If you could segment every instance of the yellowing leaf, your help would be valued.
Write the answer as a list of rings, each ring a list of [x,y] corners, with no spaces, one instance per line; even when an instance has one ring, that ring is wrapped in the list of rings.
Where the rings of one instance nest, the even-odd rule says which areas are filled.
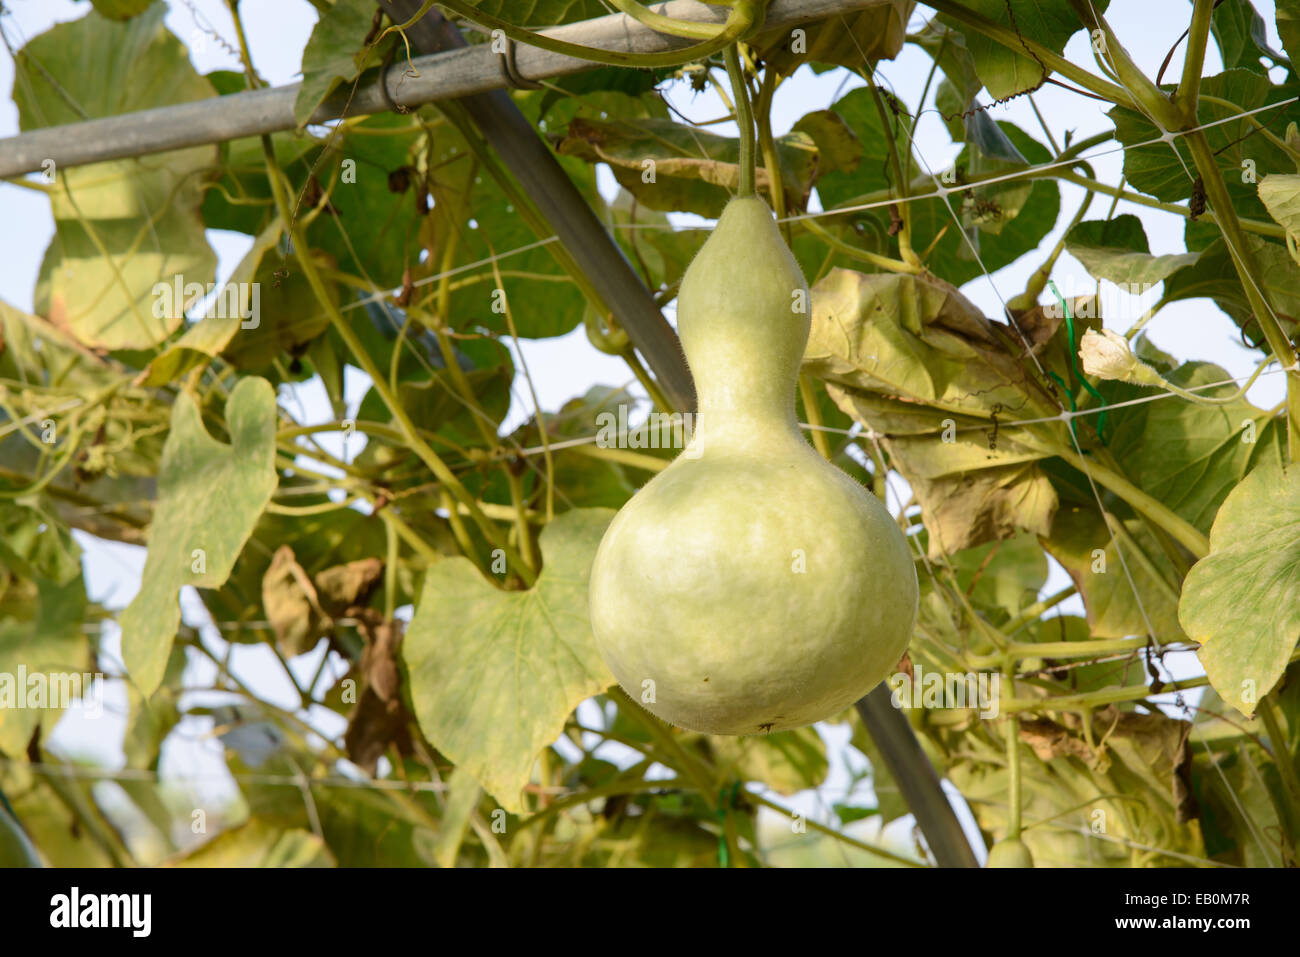
[[[574,155],[593,163],[606,162],[620,184],[650,209],[689,211],[715,219],[721,212],[739,182],[738,140],[659,118],[606,122],[578,117],[573,120],[556,150],[562,155]],[[806,133],[796,131],[776,139],[781,176],[789,203],[803,209],[818,167],[819,151],[812,137]],[[755,174],[760,195],[767,190],[767,171],[761,164]]]
[[[521,794],[538,753],[562,733],[565,719],[580,701],[609,687],[614,681],[596,650],[588,618],[587,585],[595,550],[614,512],[604,509],[581,509],[563,513],[541,532],[541,546],[545,564],[534,588],[512,593],[495,588],[464,558],[448,558],[433,566],[426,577],[419,605],[403,643],[403,656],[409,669],[411,695],[419,725],[432,744],[458,766],[467,769],[506,810],[517,814],[524,810]]]
[[[1288,247],[1293,257],[1300,264],[1300,180],[1300,174],[1270,174],[1262,178],[1258,184],[1259,196],[1270,214],[1287,232],[1289,238]]]
[[[51,195],[56,233],[45,254],[35,293],[36,310],[87,345],[112,349],[144,349],[163,341],[181,322],[181,306],[154,293],[156,284],[208,284],[216,265],[198,212],[203,186],[201,173],[216,162],[217,149],[206,145],[139,159],[118,160],[65,170],[54,168],[58,183]],[[34,37],[18,54],[18,72],[27,79],[16,85],[14,96],[23,130],[28,130],[213,97],[214,89],[191,65],[186,48],[164,27],[165,4],[155,4],[139,16],[124,23],[111,22],[94,13]]]
[[[1195,565],[1185,579],[1178,614],[1188,636],[1202,644],[1197,653],[1213,688],[1230,704],[1250,716],[1260,698],[1271,690],[1285,669],[1300,636],[1300,467],[1292,465],[1286,473],[1276,463],[1268,462],[1255,468],[1224,500],[1210,534],[1211,553]]]
[[[879,432],[894,463],[910,483],[922,507],[932,558],[1027,530],[1046,535],[1057,505],[1057,495],[1036,462],[1053,454],[1025,430],[997,432],[994,419],[1014,408],[1016,419],[1054,413],[1047,395],[1031,383],[1020,362],[1012,331],[987,320],[957,289],[936,278],[888,274],[865,274],[836,268],[813,289],[813,315],[803,368],[827,381],[827,392],[847,415]]]
[[[214,589],[223,585],[277,484],[275,462],[276,395],[265,380],[251,377],[240,380],[226,403],[226,420],[232,442],[229,446],[212,438],[204,427],[198,407],[188,394],[180,393],[173,408],[169,436],[164,447],[158,482],[159,498],[149,536],[149,546],[141,590],[121,616],[123,661],[141,694],[150,695],[160,684],[180,617],[177,594],[183,585]]]
[[[282,829],[257,819],[251,819],[241,826],[222,832],[176,861],[174,866],[187,867],[258,868],[334,867],[336,862],[321,837],[301,829]]]

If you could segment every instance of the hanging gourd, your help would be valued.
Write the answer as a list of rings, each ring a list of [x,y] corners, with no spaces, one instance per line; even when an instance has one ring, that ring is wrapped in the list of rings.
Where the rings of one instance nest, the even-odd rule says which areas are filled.
[[[752,133],[737,89],[742,118],[741,196],[731,200],[682,279],[677,311],[680,338],[697,387],[698,413],[692,439],[683,453],[632,497],[610,524],[596,553],[590,581],[590,616],[597,647],[622,687],[648,710],[673,725],[701,732],[736,735],[789,729],[834,716],[871,690],[894,669],[908,646],[917,608],[918,585],[907,541],[878,498],[817,454],[800,433],[793,403],[800,364],[809,333],[809,288],[766,203],[752,193]]]

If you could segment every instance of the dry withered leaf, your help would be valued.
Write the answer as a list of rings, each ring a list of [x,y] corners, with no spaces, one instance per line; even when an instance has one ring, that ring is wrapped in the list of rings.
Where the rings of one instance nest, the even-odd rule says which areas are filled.
[[[393,743],[401,754],[411,753],[412,747],[409,729],[411,717],[401,699],[401,673],[397,663],[402,639],[402,622],[394,620],[385,620],[381,614],[371,609],[352,608],[348,613],[357,619],[358,627],[366,642],[360,665],[362,687],[348,724],[344,739],[349,758],[368,773],[374,774],[379,759]]]

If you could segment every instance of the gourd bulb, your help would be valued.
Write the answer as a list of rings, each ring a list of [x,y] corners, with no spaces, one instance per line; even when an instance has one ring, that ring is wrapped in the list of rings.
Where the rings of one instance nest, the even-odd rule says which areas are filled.
[[[986,863],[986,868],[1030,868],[1034,866],[1031,853],[1026,845],[1018,839],[1007,838],[998,842],[990,849]]]
[[[700,732],[735,735],[791,729],[836,715],[885,679],[907,649],[917,608],[917,580],[906,540],[884,506],[862,486],[818,456],[799,431],[794,404],[795,383],[809,331],[808,288],[764,201],[753,197],[732,200],[683,278],[678,303],[678,331],[696,383],[699,410],[692,439],[683,453],[632,497],[607,528],[594,560],[590,583],[590,615],[597,648],[630,697],[668,723]]]

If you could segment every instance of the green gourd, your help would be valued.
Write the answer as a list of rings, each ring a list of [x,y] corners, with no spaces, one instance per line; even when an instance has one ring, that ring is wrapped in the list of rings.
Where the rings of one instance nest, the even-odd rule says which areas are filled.
[[[990,849],[986,863],[986,868],[1032,868],[1034,865],[1031,853],[1026,845],[1018,839],[1012,838],[1007,838],[998,842]]]
[[[682,280],[677,309],[680,338],[696,383],[699,409],[692,439],[683,453],[642,488],[616,515],[597,550],[590,579],[590,617],[597,646],[614,675],[635,701],[670,724],[700,732],[737,735],[795,728],[836,715],[885,679],[906,651],[916,614],[919,587],[906,540],[879,499],[816,453],[798,429],[794,401],[798,371],[809,332],[808,287],[764,200],[751,196],[731,200]]]

